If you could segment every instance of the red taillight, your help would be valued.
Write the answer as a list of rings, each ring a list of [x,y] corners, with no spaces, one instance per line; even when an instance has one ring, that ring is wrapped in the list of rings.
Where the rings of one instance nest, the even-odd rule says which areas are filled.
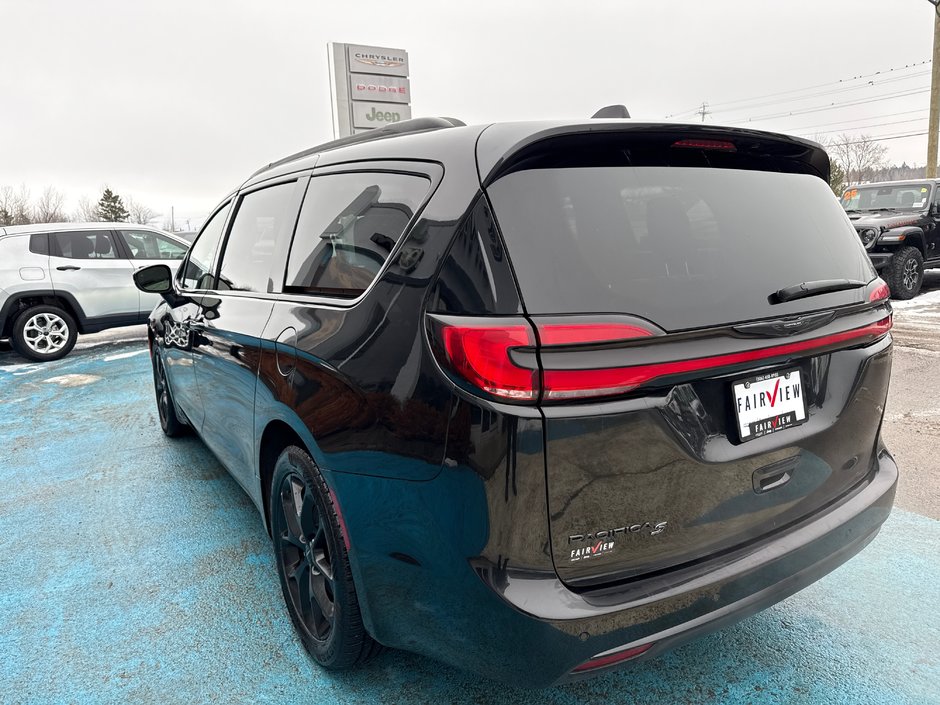
[[[886,300],[890,297],[890,290],[887,284],[880,278],[878,278],[868,286],[873,287],[869,296],[869,302],[878,302]]]
[[[672,147],[683,148],[698,149],[736,152],[736,146],[732,141],[704,139],[685,139],[673,143]]]
[[[872,324],[859,328],[813,339],[730,354],[626,367],[570,370],[562,369],[546,369],[543,374],[544,400],[567,400],[594,397],[628,392],[644,384],[662,377],[702,371],[798,353],[853,341],[874,340],[888,333],[892,326],[892,320],[890,316]]]
[[[622,359],[627,350],[613,351],[601,345],[664,335],[662,331],[630,323],[595,321],[580,322],[536,321],[539,354],[544,368],[539,379],[535,332],[525,319],[485,319],[433,317],[448,367],[467,383],[497,398],[518,402],[556,402],[588,399],[623,394],[661,378],[704,371],[825,349],[844,344],[868,344],[887,334],[893,325],[890,315],[873,324],[821,337],[726,354],[625,366],[597,366],[598,360]],[[872,295],[875,302],[879,286]]]
[[[536,346],[530,326],[523,324],[501,326],[491,325],[447,325],[443,328],[442,337],[447,358],[456,372],[467,381],[494,396],[517,401],[535,401],[538,396],[538,374],[536,370],[520,367],[513,362],[508,352],[514,348]]]
[[[638,656],[649,650],[654,644],[650,643],[627,649],[610,654],[596,657],[573,669],[572,673],[579,673],[600,668],[629,660]]]
[[[594,323],[573,324],[537,323],[540,344],[545,346],[586,344],[602,342],[612,342],[653,335],[651,331],[634,325],[613,323]]]
[[[643,365],[587,370],[545,370],[543,378],[545,400],[577,399],[626,393],[658,378],[724,367],[828,347],[855,340],[876,339],[886,334],[891,328],[891,316],[867,326],[808,340],[724,355]]]

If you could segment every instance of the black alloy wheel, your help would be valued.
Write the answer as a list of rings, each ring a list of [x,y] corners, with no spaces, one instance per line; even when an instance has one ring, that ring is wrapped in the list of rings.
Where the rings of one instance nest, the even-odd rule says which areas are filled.
[[[179,419],[172,399],[163,361],[159,353],[155,352],[153,358],[154,385],[159,418],[162,430],[168,437],[176,437],[184,434],[187,426]]]
[[[306,649],[320,665],[335,671],[357,665],[377,653],[380,647],[367,633],[363,625],[341,530],[330,492],[312,459],[300,448],[291,445],[280,454],[275,466],[270,502],[272,534],[282,591],[293,623]]]

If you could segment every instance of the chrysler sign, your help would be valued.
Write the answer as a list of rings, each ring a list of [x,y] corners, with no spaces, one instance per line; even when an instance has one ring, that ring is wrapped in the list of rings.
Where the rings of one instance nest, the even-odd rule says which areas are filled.
[[[405,50],[353,44],[330,43],[328,47],[334,132],[334,137],[342,137],[411,118],[411,104],[408,55]]]

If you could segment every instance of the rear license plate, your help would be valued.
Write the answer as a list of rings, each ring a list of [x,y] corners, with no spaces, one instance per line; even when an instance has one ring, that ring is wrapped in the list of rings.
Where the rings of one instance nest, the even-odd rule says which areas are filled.
[[[732,386],[732,399],[741,441],[748,441],[805,423],[807,419],[807,409],[800,371],[795,369],[785,371],[770,373],[735,382]]]

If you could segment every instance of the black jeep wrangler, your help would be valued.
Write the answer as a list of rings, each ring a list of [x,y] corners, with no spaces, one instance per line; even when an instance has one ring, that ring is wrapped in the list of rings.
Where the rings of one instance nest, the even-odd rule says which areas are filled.
[[[889,286],[893,299],[909,299],[917,295],[922,287],[924,268],[940,267],[940,227],[940,179],[926,179],[915,181],[874,183],[849,188],[842,196],[841,203],[853,223],[875,267]]]

